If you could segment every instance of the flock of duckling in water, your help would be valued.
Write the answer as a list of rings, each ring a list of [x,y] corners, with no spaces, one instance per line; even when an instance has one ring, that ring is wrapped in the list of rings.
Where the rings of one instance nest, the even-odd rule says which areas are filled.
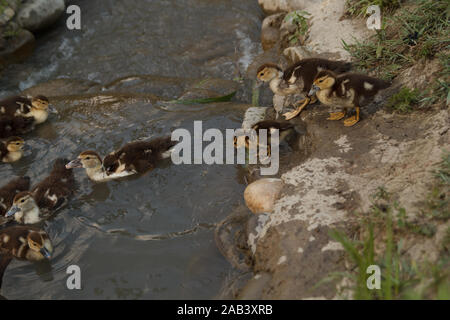
[[[8,222],[0,229],[0,289],[4,271],[13,257],[20,260],[37,261],[50,258],[53,250],[49,235],[38,225],[68,203],[75,190],[75,181],[72,168],[85,168],[87,175],[92,181],[101,182],[150,171],[164,158],[168,158],[175,143],[168,136],[145,141],[139,141],[128,143],[120,149],[109,154],[103,158],[94,151],[83,151],[75,160],[57,159],[49,175],[30,190],[30,178],[22,177],[11,180],[0,189],[0,215],[8,218]],[[329,106],[335,105],[343,107],[342,111],[331,113],[328,120],[340,120],[347,116],[347,109],[354,109],[355,113],[343,121],[345,126],[354,126],[360,120],[360,107],[365,105],[381,90],[387,88],[390,84],[382,80],[359,74],[347,72],[352,68],[350,63],[317,58],[302,59],[283,71],[279,66],[272,64],[264,64],[257,70],[257,80],[264,82],[268,82],[273,93],[280,96],[288,96],[301,94],[307,97],[299,103],[295,110],[284,114],[286,121],[262,121],[254,125],[254,129],[272,129],[283,131],[292,127],[287,120],[293,119],[309,104],[318,100],[323,104]],[[24,140],[18,136],[32,131],[35,126],[46,121],[50,112],[55,111],[49,104],[49,100],[44,95],[31,98],[16,96],[0,101],[0,138],[5,139],[0,145],[0,161],[6,163],[12,163],[21,159],[23,154]]]

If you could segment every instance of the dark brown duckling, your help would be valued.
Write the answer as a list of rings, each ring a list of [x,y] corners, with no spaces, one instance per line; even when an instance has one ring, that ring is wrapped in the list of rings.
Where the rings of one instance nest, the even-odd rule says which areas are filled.
[[[37,228],[26,226],[13,226],[0,230],[0,289],[1,287],[4,272],[12,259],[13,258],[20,260],[26,260],[31,262],[40,261],[46,259],[50,259],[53,252],[53,247],[50,238],[46,232]]]
[[[39,95],[30,99],[24,97],[18,96],[11,97],[0,101],[0,115],[5,116],[23,117],[30,118],[34,118],[34,124],[40,124],[46,121],[50,112],[57,112],[53,107],[49,105],[49,99],[43,95]]]
[[[178,142],[171,141],[171,137],[162,137],[153,139],[149,141],[138,141],[129,143],[120,149],[109,154],[102,161],[100,156],[94,151],[85,151],[80,154],[77,159],[73,160],[65,166],[68,168],[85,168],[88,176],[92,180],[98,182],[102,182],[136,174],[141,174],[152,170],[160,160],[170,157],[172,147]]]
[[[332,70],[337,73],[341,73],[349,71],[351,68],[351,63],[340,61],[335,61],[318,58],[306,58],[292,65],[284,71],[279,67],[273,64],[265,64],[259,67],[257,74],[257,79],[261,81],[270,83],[270,87],[274,94],[283,96],[302,93],[306,95],[305,99],[299,102],[300,104],[295,111],[289,112],[284,114],[287,121],[297,116],[309,103],[317,101],[315,97],[308,94],[312,86],[314,80],[319,72],[323,70]]]
[[[260,131],[258,131],[263,129],[267,130],[267,148],[268,148],[267,152],[270,157],[271,151],[271,138],[274,131],[278,129],[279,135],[279,143],[284,140],[289,133],[294,129],[294,125],[287,121],[267,120],[263,120],[252,125],[252,129],[256,135],[256,142],[259,147],[260,137],[259,139]],[[245,136],[245,140],[238,137],[234,137],[235,147],[237,148],[244,147],[249,148],[250,137]]]
[[[355,108],[356,114],[344,120],[344,126],[353,126],[360,120],[360,107],[368,104],[380,91],[388,88],[391,84],[383,80],[356,73],[347,73],[338,75],[328,70],[319,72],[314,82],[314,87],[309,94],[316,94],[317,98],[325,105],[338,105],[345,109],[340,112],[331,113],[328,120],[340,120],[345,117],[348,108]]]
[[[0,216],[4,216],[8,209],[12,206],[14,198],[18,193],[29,190],[30,186],[30,177],[22,177],[11,180],[7,184],[0,188]]]
[[[13,136],[25,134],[33,130],[34,128],[34,118],[29,118],[21,116],[12,116],[6,115],[8,116],[0,116],[0,138],[7,138]]]
[[[0,160],[5,163],[10,163],[15,162],[21,159],[23,155],[23,149],[25,142],[22,138],[13,136],[15,137],[11,137],[4,141],[0,142]]]
[[[56,159],[52,172],[43,180],[32,188],[31,192],[21,192],[14,197],[13,205],[4,216],[8,217],[13,216],[18,223],[25,224],[34,224],[46,219],[58,210],[67,204],[75,189],[75,180],[71,169],[66,169],[65,165],[68,159]]]

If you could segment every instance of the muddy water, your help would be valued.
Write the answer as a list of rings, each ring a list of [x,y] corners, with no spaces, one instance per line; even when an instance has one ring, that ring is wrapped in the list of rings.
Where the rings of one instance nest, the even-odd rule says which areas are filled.
[[[48,173],[56,157],[74,158],[81,150],[94,149],[103,155],[131,140],[168,134],[175,128],[182,127],[192,131],[194,120],[203,120],[204,130],[212,127],[222,129],[240,127],[246,101],[200,105],[167,105],[160,100],[177,98],[191,83],[185,78],[210,78],[233,79],[239,70],[243,72],[259,49],[258,41],[261,13],[255,1],[227,0],[141,1],[88,0],[71,2],[81,5],[83,30],[71,33],[64,28],[64,21],[40,37],[35,54],[23,64],[10,66],[2,75],[0,82],[1,97],[53,79],[84,79],[94,82],[83,86],[81,94],[76,81],[72,92],[66,85],[63,97],[58,91],[58,84],[51,87],[51,100],[60,112],[25,138],[32,148],[18,164],[0,166],[1,181],[20,175],[29,175],[35,184]],[[214,224],[226,217],[242,200],[243,184],[237,166],[175,165],[168,161],[144,176],[96,185],[88,180],[83,170],[75,171],[78,186],[75,198],[45,226],[55,246],[55,253],[50,263],[31,264],[15,261],[8,267],[4,277],[2,294],[11,299],[31,298],[114,299],[214,298],[233,270],[216,248],[213,237]],[[66,268],[73,264],[80,266],[82,274],[82,290],[69,291],[66,287]],[[132,75],[152,75],[150,80],[143,81],[128,77]],[[123,77],[131,81],[115,81]]]

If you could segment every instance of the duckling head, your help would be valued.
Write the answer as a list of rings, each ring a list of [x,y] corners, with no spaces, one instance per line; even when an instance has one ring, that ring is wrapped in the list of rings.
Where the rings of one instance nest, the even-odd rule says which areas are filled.
[[[24,146],[25,142],[22,138],[18,137],[10,137],[6,142],[6,146],[8,151],[11,152],[21,152]]]
[[[40,211],[31,193],[26,191],[25,192],[21,192],[17,194],[14,198],[13,205],[4,216],[9,217],[14,216],[14,219],[19,222],[23,222],[33,224],[31,223],[36,223],[40,221],[39,216]]]
[[[260,81],[265,82],[269,82],[275,78],[280,77],[281,77],[282,73],[282,72],[281,68],[274,64],[268,63],[266,63],[259,67],[257,71],[257,79]]]
[[[250,137],[246,135],[242,135],[244,136],[235,136],[234,139],[234,146],[236,149],[245,148],[243,147],[247,148],[249,147],[249,143]]]
[[[36,253],[37,253],[41,254],[43,258],[45,258],[50,259],[53,251],[53,248],[51,243],[47,236],[45,238],[41,232],[33,231],[31,231],[27,236],[27,242],[30,249]]]
[[[32,103],[31,113],[35,120],[35,123],[39,124],[44,122],[48,119],[48,112],[57,113],[56,109],[52,106],[49,103],[49,99],[44,96],[40,95],[33,98],[31,103]]]
[[[32,99],[31,104],[32,102],[32,107],[39,110],[47,110],[49,107],[49,99],[44,96],[40,95],[33,98]]]
[[[336,75],[331,71],[327,70],[323,70],[318,73],[313,83],[313,85],[309,93],[309,97],[310,96],[314,95],[317,91],[331,88],[335,83],[336,81]]]
[[[96,152],[92,151],[84,151],[75,159],[69,162],[66,166],[67,169],[76,168],[95,169],[99,169],[100,171],[103,167],[103,164],[101,158]]]

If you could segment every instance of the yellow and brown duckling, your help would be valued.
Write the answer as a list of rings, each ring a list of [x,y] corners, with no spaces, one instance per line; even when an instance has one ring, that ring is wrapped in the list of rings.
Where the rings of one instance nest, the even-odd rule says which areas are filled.
[[[251,128],[256,135],[256,143],[259,147],[260,137],[259,139],[260,130],[267,130],[267,153],[270,157],[271,153],[271,137],[275,130],[278,130],[279,134],[279,143],[281,143],[286,137],[294,128],[293,124],[287,121],[267,120],[256,122]],[[234,144],[236,148],[244,147],[249,148],[250,138],[248,135],[243,137],[234,137]]]
[[[9,217],[13,216],[18,223],[25,224],[34,224],[44,220],[66,205],[69,199],[73,194],[75,186],[75,181],[72,170],[65,167],[68,159],[57,159],[50,174],[43,180],[32,188],[31,192],[26,191],[18,193],[14,198],[13,205],[4,216]]]
[[[48,98],[42,95],[39,95],[30,99],[24,97],[18,96],[11,97],[0,101],[0,116],[10,116],[19,117],[34,118],[34,124],[40,124],[46,121],[50,112],[57,112],[49,103]]]
[[[73,160],[66,165],[67,168],[85,168],[87,174],[90,179],[96,182],[103,182],[132,175],[145,173],[153,169],[160,160],[170,157],[172,149],[176,142],[172,141],[170,137],[163,137],[145,141],[138,141],[127,144],[120,149],[109,154],[102,160],[99,154],[94,151],[85,151],[80,154],[77,159]]]
[[[308,58],[299,61],[288,68],[284,71],[275,64],[265,64],[259,67],[257,74],[258,81],[268,82],[271,89],[274,94],[282,96],[297,94],[305,94],[306,98],[299,102],[299,106],[294,111],[283,114],[287,121],[297,116],[309,103],[317,101],[314,95],[310,96],[309,93],[314,80],[319,72],[323,70],[332,70],[337,73],[348,72],[351,68],[351,63],[339,61],[334,61],[318,58]]]
[[[11,180],[7,184],[0,188],[0,216],[4,216],[8,209],[12,206],[14,198],[18,193],[29,190],[30,186],[30,177],[22,177]]]
[[[360,120],[360,107],[365,105],[373,99],[380,91],[388,88],[391,84],[383,80],[356,73],[347,73],[338,75],[331,71],[327,70],[319,73],[315,79],[310,94],[315,94],[321,103],[330,106],[335,105],[343,107],[343,111],[339,112],[331,113],[328,120],[340,120],[345,117],[347,113],[347,109],[353,108],[356,114],[344,120],[344,126],[353,126]]]
[[[46,232],[37,228],[26,226],[13,226],[0,230],[0,289],[1,287],[4,272],[12,259],[13,258],[20,260],[25,260],[33,262],[51,258],[53,251],[53,247],[50,238]]]
[[[21,159],[23,155],[23,148],[25,144],[25,142],[22,138],[13,136],[15,137],[11,137],[6,140],[2,142],[0,142],[0,160],[5,163],[10,163],[15,162]]]

